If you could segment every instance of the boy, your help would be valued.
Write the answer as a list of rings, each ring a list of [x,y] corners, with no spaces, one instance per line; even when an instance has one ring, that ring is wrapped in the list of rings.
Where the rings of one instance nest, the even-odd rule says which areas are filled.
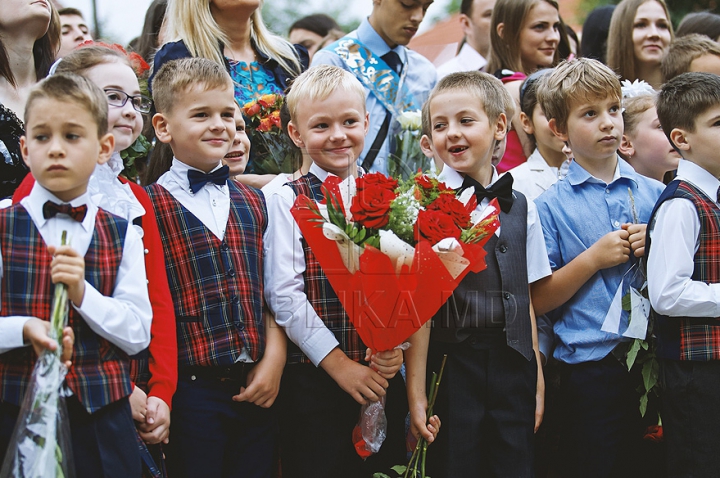
[[[639,258],[644,252],[645,225],[653,205],[662,190],[662,184],[638,174],[615,153],[623,136],[620,83],[613,71],[596,60],[579,59],[562,63],[539,84],[537,95],[550,127],[556,136],[569,144],[574,156],[566,178],[556,183],[536,199],[553,274],[532,286],[533,304],[538,315],[563,307],[552,314],[556,339],[555,357],[560,363],[561,382],[558,398],[565,417],[561,432],[565,476],[596,476],[619,477],[642,473],[634,468],[642,426],[639,422],[637,385],[624,364],[611,352],[624,339],[620,335],[603,332],[601,327],[629,265],[631,254]]]
[[[679,75],[686,72],[703,72],[716,74],[720,74],[720,45],[706,36],[698,34],[690,34],[675,39],[671,44],[668,52],[663,59],[661,65],[661,70],[664,82],[666,82]]]
[[[393,118],[407,110],[420,110],[424,98],[436,83],[437,72],[433,64],[421,55],[405,47],[415,34],[427,10],[434,0],[373,0],[373,8],[370,16],[362,21],[358,28],[337,42],[315,53],[311,65],[331,64],[346,69],[355,75],[365,88],[366,108],[370,115],[369,138],[356,160],[367,171],[388,173],[389,133],[393,131]],[[368,82],[367,78],[376,78]]]
[[[343,179],[359,174],[356,161],[363,148],[368,123],[363,86],[349,73],[338,67],[324,65],[311,68],[296,79],[287,97],[290,119],[288,133],[294,143],[313,159],[308,174],[287,184],[268,196],[269,224],[265,240],[265,278],[267,302],[291,341],[279,399],[283,474],[285,478],[328,477],[370,477],[374,473],[406,461],[404,419],[408,412],[402,377],[396,374],[402,363],[402,351],[383,352],[372,358],[374,369],[366,365],[366,351],[316,258],[303,238],[290,211],[297,195],[304,194],[318,201],[322,198],[320,185],[331,174]],[[359,416],[360,404],[377,400],[385,394],[389,433],[379,452],[363,462],[354,449],[351,435]],[[313,431],[306,439],[298,438],[298,430]]]
[[[468,274],[434,318],[427,349],[415,345],[407,351],[408,392],[413,428],[424,431],[427,402],[425,382],[429,372],[438,371],[444,353],[448,358],[434,410],[443,420],[444,429],[430,450],[428,464],[432,477],[511,476],[533,476],[533,433],[542,418],[544,384],[538,351],[535,320],[530,303],[528,284],[550,274],[540,226],[533,204],[527,202],[522,194],[512,190],[512,176],[499,179],[491,160],[496,144],[504,140],[508,121],[505,110],[509,95],[499,80],[484,72],[452,73],[440,80],[428,99],[423,129],[432,133],[424,138],[444,164],[439,179],[454,189],[473,188],[478,198],[478,211],[482,211],[493,197],[497,197],[502,209],[500,217],[501,227],[487,244],[486,270]]]
[[[659,199],[649,223],[648,258],[648,284],[649,298],[654,311],[663,386],[662,420],[667,446],[668,476],[712,476],[717,474],[720,458],[717,452],[716,430],[720,424],[720,413],[717,409],[717,398],[720,394],[720,346],[717,341],[718,333],[720,265],[715,242],[720,228],[720,208],[718,204],[720,165],[718,158],[717,120],[720,115],[720,76],[704,73],[685,73],[664,84],[657,101],[658,116],[665,133],[682,155],[676,180],[670,183]]]
[[[75,8],[70,7],[58,9],[58,13],[61,25],[61,41],[60,48],[56,56],[57,59],[63,58],[73,51],[76,47],[82,43],[93,39],[88,26],[84,18],[81,11]]]
[[[168,462],[172,475],[180,477],[235,476],[270,477],[275,443],[275,418],[270,408],[277,393],[285,357],[284,339],[279,328],[266,326],[264,313],[261,252],[267,219],[265,203],[260,191],[228,179],[228,167],[221,164],[236,136],[235,105],[232,80],[223,67],[207,59],[189,58],[168,62],[158,71],[153,81],[153,97],[157,111],[153,123],[158,140],[171,146],[174,156],[170,170],[146,189],[154,205],[165,252],[169,283],[177,320],[178,344],[178,388],[173,399],[173,426]]]
[[[1,321],[19,325],[18,332],[2,337],[15,349],[0,356],[0,375],[2,379],[0,432],[5,450],[22,398],[29,384],[34,358],[29,348],[22,348],[19,331],[35,320],[27,317],[49,320],[54,287],[52,283],[66,283],[70,302],[69,325],[74,331],[76,344],[73,365],[65,379],[72,395],[67,401],[77,477],[140,477],[141,465],[128,397],[131,392],[128,356],[139,352],[149,345],[152,314],[147,289],[141,239],[127,222],[94,206],[87,193],[87,183],[97,164],[109,161],[115,141],[108,131],[106,95],[89,80],[72,74],[58,74],[44,80],[29,95],[25,116],[27,135],[21,139],[22,154],[36,181],[29,195],[19,203],[0,212],[0,240],[3,265]],[[62,231],[66,231],[71,245],[60,246]]]

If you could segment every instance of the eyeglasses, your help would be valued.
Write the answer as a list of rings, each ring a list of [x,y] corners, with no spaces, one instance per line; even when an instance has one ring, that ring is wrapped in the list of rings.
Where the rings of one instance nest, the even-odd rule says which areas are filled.
[[[103,90],[105,91],[108,103],[110,106],[119,107],[124,107],[129,99],[134,109],[140,113],[146,114],[151,112],[152,105],[152,99],[142,95],[131,96],[122,91],[117,89],[108,88]]]

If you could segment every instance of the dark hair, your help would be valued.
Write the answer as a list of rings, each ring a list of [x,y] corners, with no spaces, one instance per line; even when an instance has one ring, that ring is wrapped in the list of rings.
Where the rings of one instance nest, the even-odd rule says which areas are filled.
[[[150,63],[151,59],[158,47],[158,37],[165,15],[167,8],[167,0],[153,0],[146,12],[143,28],[141,34],[138,38],[135,51],[147,62]]]
[[[698,12],[687,14],[680,23],[676,32],[676,36],[678,37],[693,33],[701,34],[707,36],[715,42],[720,36],[720,15],[709,12]]]
[[[581,56],[580,45],[579,39],[575,31],[566,23],[560,17],[560,40],[557,46],[559,58],[564,59],[568,58],[571,53],[573,53],[570,45],[570,41],[573,40],[577,46],[575,56]]]
[[[332,29],[342,30],[336,21],[331,17],[325,14],[314,14],[312,15],[306,16],[298,20],[291,25],[287,33],[289,33],[296,29],[302,29],[310,31],[317,34],[322,37],[325,37]]]
[[[465,15],[467,16],[471,16],[474,0],[462,0],[461,2],[460,9],[460,13]]]
[[[582,39],[580,47],[581,56],[592,58],[600,61],[606,63],[607,40],[608,36],[610,21],[616,5],[606,5],[593,9],[584,22],[582,29]]]
[[[63,15],[74,15],[82,17],[84,20],[84,17],[82,13],[79,9],[71,7],[67,7],[59,9],[58,10],[58,15],[62,16]]]
[[[720,76],[708,73],[688,72],[675,77],[663,85],[656,103],[658,117],[664,132],[670,141],[670,134],[674,128],[679,128],[691,133],[695,131],[697,117],[712,107],[720,104]]]

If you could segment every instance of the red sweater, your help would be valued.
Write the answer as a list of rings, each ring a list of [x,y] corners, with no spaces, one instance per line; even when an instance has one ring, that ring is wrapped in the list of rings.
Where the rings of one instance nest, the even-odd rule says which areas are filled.
[[[149,347],[149,369],[151,377],[148,382],[148,395],[160,398],[171,408],[173,396],[177,386],[177,347],[176,324],[173,304],[169,288],[162,244],[152,204],[147,194],[142,187],[119,177],[123,183],[129,184],[132,191],[146,212],[142,225],[144,233],[142,240],[145,248],[145,263],[148,282],[148,289],[153,315],[151,330],[151,341]],[[35,182],[33,175],[28,174],[13,195],[13,204],[29,195]]]

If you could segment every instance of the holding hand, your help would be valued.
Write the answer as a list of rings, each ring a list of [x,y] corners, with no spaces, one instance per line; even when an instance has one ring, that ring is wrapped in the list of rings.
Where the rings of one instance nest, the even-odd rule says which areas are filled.
[[[284,360],[278,364],[273,364],[265,357],[254,367],[250,371],[247,375],[247,381],[246,386],[240,388],[240,393],[232,397],[233,400],[239,402],[249,402],[254,404],[263,408],[269,408],[274,402],[278,394],[284,364]]]
[[[23,338],[25,342],[30,342],[38,356],[45,350],[55,351],[58,346],[57,341],[49,336],[50,326],[50,322],[35,318],[31,318],[24,323],[23,330]],[[74,343],[74,331],[69,327],[65,327],[63,330],[62,344],[63,348],[61,356],[61,359],[69,369],[71,365],[70,360]]]
[[[365,361],[370,362],[370,368],[378,372],[381,376],[387,380],[392,379],[400,369],[403,363],[404,357],[402,349],[398,348],[388,351],[381,352],[371,355],[371,350],[369,347],[366,352]]]
[[[622,229],[627,231],[629,235],[628,240],[635,257],[643,257],[645,250],[645,244],[647,224],[628,224],[622,224]]]
[[[606,234],[595,243],[588,250],[592,255],[596,269],[600,270],[612,267],[627,262],[629,259],[631,248],[629,240],[630,233],[625,229],[621,229]]]
[[[153,396],[148,396],[146,404],[146,418],[144,423],[139,423],[137,426],[139,430],[141,438],[148,444],[156,444],[161,442],[166,444],[169,442],[170,410],[168,404],[160,398]]]
[[[145,392],[141,389],[139,387],[135,386],[132,393],[129,398],[129,400],[132,412],[133,420],[139,423],[145,423],[147,414],[147,396]]]
[[[368,400],[373,402],[378,400],[386,394],[386,390],[389,385],[388,381],[377,372],[366,366],[352,360],[343,352],[337,347],[320,362],[320,365],[342,389],[353,397],[359,404],[364,405]]]
[[[427,400],[422,403],[415,403],[410,410],[410,431],[416,439],[424,438],[430,445],[436,438],[440,429],[441,423],[439,417],[436,415],[431,416],[428,421],[426,417],[427,413]]]
[[[84,258],[75,250],[71,247],[66,245],[57,247],[53,246],[48,246],[48,253],[54,257],[51,263],[51,279],[54,284],[63,283],[67,285],[68,298],[76,307],[80,307],[84,298],[85,284]]]

